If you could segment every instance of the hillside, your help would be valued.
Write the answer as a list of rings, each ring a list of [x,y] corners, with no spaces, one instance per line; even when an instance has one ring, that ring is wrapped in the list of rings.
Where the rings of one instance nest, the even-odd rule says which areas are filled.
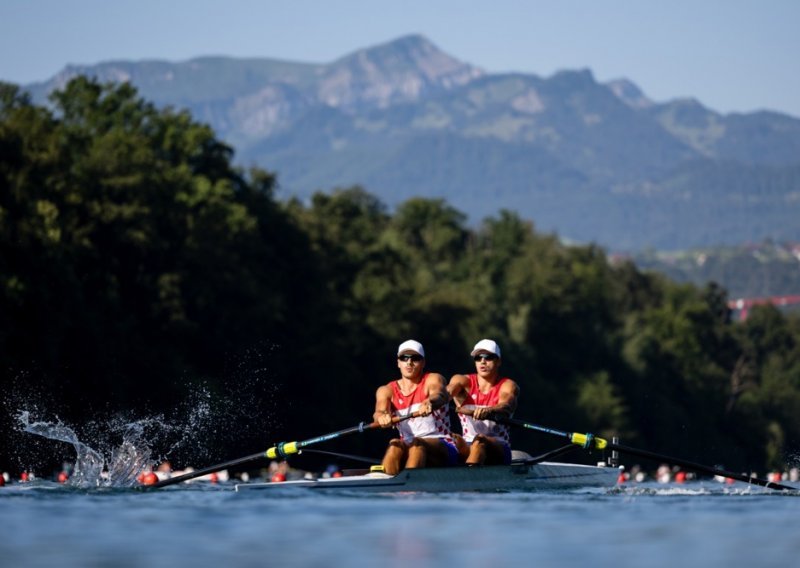
[[[184,62],[108,62],[90,66],[69,66],[51,80],[26,87],[40,103],[51,90],[82,73],[108,81],[130,81],[154,103],[188,109],[197,119],[208,123],[235,148],[239,165],[255,164],[278,173],[281,195],[306,197],[316,191],[360,184],[392,206],[413,195],[442,197],[476,221],[505,207],[533,220],[538,228],[578,242],[594,241],[612,250],[674,249],[746,242],[800,241],[800,119],[772,112],[722,115],[691,99],[654,103],[629,79],[600,84],[589,70],[566,70],[545,78],[530,74],[489,74],[440,50],[425,37],[414,35],[352,53],[329,63],[292,62],[267,59],[199,58]]]
[[[730,298],[761,298],[799,295],[800,291],[800,244],[764,242],[759,244],[673,252],[657,251],[644,251],[631,258],[643,270],[652,270],[663,273],[676,282],[689,282],[702,286],[711,281],[721,284],[728,291]],[[799,310],[800,306],[792,306],[792,310]]]

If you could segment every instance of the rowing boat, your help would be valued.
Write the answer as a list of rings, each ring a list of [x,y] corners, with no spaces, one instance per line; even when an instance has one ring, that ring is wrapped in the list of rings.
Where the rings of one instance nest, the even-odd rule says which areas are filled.
[[[415,492],[502,491],[561,489],[580,487],[610,487],[615,484],[619,475],[619,470],[613,467],[551,462],[529,464],[520,462],[509,465],[490,466],[407,469],[393,476],[379,472],[333,478],[304,479],[281,482],[262,482],[236,484],[236,491],[269,490],[292,488],[302,488],[316,490],[350,490],[376,492]]]

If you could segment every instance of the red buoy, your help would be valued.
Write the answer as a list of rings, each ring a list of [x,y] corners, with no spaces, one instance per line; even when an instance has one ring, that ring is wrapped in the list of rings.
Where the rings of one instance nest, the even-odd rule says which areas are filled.
[[[286,481],[286,477],[283,473],[277,472],[272,475],[272,476],[270,480],[272,482],[281,482]]]
[[[63,484],[64,483],[68,480],[68,474],[64,471],[63,471],[58,474],[57,479],[58,482]]]
[[[158,482],[158,476],[154,472],[150,471],[148,472],[144,472],[137,478],[141,484],[149,486],[149,485],[153,485]]]

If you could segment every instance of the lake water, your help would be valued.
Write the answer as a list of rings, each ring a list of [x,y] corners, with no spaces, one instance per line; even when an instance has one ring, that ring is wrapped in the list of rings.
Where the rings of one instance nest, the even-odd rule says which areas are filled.
[[[729,485],[707,480],[682,484],[636,483],[605,489],[500,493],[400,494],[317,493],[301,490],[235,492],[233,482],[214,484],[201,481],[146,491],[137,488],[137,473],[153,461],[152,441],[165,432],[193,432],[194,428],[171,428],[160,420],[113,421],[93,430],[114,433],[113,443],[82,437],[68,424],[33,419],[27,410],[17,414],[25,448],[35,439],[74,447],[74,467],[68,484],[39,480],[0,486],[0,567],[259,567],[264,566],[421,568],[445,566],[641,567],[716,566],[757,568],[796,566],[800,557],[800,492],[782,493],[740,483]]]
[[[232,482],[216,485],[200,482],[150,491],[112,488],[80,489],[42,481],[0,487],[0,566],[112,567],[249,566],[367,567],[492,566],[567,566],[666,567],[689,566],[795,567],[800,557],[800,498],[738,483],[727,487],[708,480],[679,485],[641,484],[616,489],[502,493],[415,494],[321,494],[308,492],[234,492]]]

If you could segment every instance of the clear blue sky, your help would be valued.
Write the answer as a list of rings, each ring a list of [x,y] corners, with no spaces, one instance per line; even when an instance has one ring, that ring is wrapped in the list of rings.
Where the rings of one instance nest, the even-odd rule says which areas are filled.
[[[800,117],[800,0],[481,0],[278,0],[3,0],[0,6],[0,79],[22,84],[47,79],[68,64],[89,64],[116,59],[149,59],[184,60],[203,55],[267,57],[310,62],[328,62],[357,49],[382,43],[410,33],[421,33],[449,54],[491,72],[515,71],[547,76],[560,69],[590,68],[600,82],[626,76],[657,102],[691,95],[716,111],[727,113],[771,109]]]

